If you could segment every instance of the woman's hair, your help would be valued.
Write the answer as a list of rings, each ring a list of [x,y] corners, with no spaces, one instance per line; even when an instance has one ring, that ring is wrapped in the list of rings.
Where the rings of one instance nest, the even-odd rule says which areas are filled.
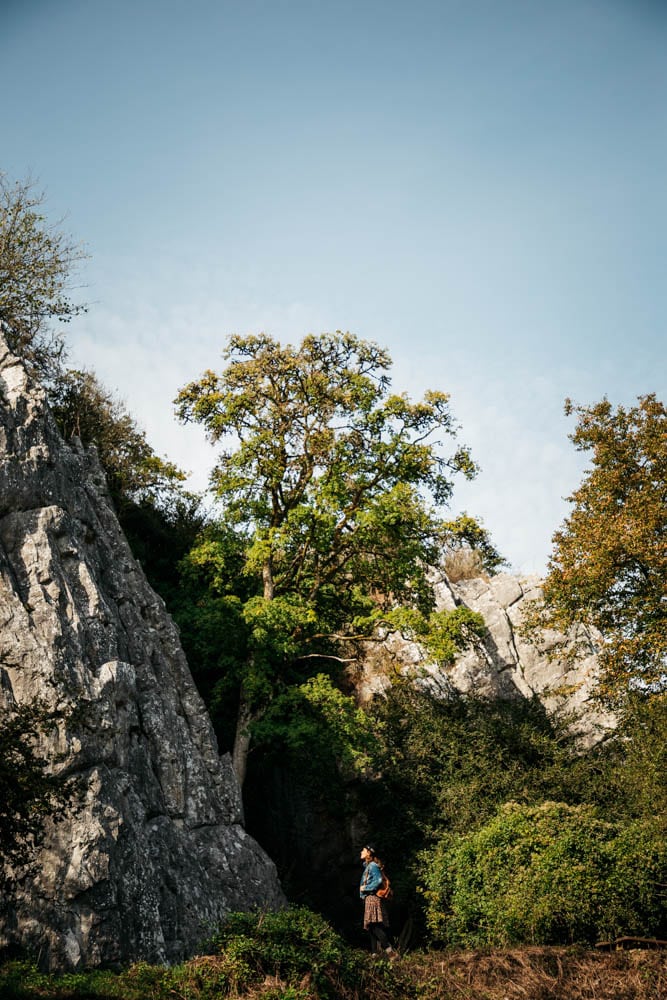
[[[365,848],[369,852],[371,856],[371,860],[374,861],[380,868],[384,867],[382,862],[377,855],[376,851],[374,847],[366,843]]]

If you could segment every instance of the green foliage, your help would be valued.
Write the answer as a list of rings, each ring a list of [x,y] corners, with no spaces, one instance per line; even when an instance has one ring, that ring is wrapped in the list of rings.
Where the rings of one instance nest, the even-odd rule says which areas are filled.
[[[606,788],[611,767],[597,753],[581,754],[563,722],[550,718],[538,700],[463,697],[453,690],[443,698],[404,680],[394,685],[385,698],[377,700],[369,707],[377,737],[371,771],[373,779],[365,782],[360,799],[371,830],[381,831],[381,853],[391,864],[392,880],[402,903],[410,908],[418,928],[421,924],[422,901],[415,897],[415,885],[424,878],[420,852],[450,834],[465,834],[489,821],[504,802],[514,800],[534,804],[554,797],[574,804],[594,800]]]
[[[405,640],[418,642],[429,653],[433,660],[443,665],[452,663],[460,650],[482,638],[487,631],[482,615],[464,607],[448,610],[424,612],[419,608],[400,605],[384,611],[376,607],[366,608],[366,613],[356,617],[351,624],[363,634],[375,631],[378,639],[388,632],[399,632]]]
[[[206,515],[201,508],[200,498],[176,487],[159,505],[150,495],[138,502],[128,500],[119,505],[119,520],[135,557],[141,564],[151,585],[163,598],[173,614],[182,600],[182,584],[179,566],[200,531]]]
[[[145,436],[121,402],[104,389],[93,372],[70,370],[62,373],[51,387],[49,394],[50,405],[64,438],[78,437],[85,445],[94,444],[106,473],[110,490],[117,507],[121,509],[129,503],[137,504],[148,501],[158,507],[165,508],[179,492],[179,485],[186,476],[172,463],[155,455]]]
[[[371,764],[376,754],[376,727],[366,712],[356,706],[354,698],[343,693],[336,687],[329,676],[321,673],[298,685],[290,686],[274,700],[262,719],[252,727],[258,748],[267,746],[269,756],[280,759],[283,764],[291,765],[330,801],[335,796],[341,784],[364,772]]]
[[[607,817],[617,821],[631,821],[655,818],[667,837],[667,783],[664,778],[667,773],[667,694],[649,695],[634,692],[628,700],[616,731],[605,741],[604,745],[588,753],[587,757],[596,769],[601,779],[591,791],[591,800],[601,805]]]
[[[429,616],[434,602],[427,568],[436,561],[441,529],[435,507],[449,500],[454,472],[472,477],[476,470],[465,448],[443,457],[434,438],[437,433],[455,436],[447,395],[430,391],[420,403],[389,392],[389,356],[378,346],[341,332],[306,337],[298,347],[283,346],[266,335],[230,338],[225,354],[228,364],[220,375],[210,371],[181,390],[176,401],[181,419],[204,423],[212,441],[227,444],[211,477],[227,529],[205,535],[189,562],[189,572],[197,567],[207,573],[214,591],[226,586],[230,554],[241,558],[243,617],[248,654],[240,681],[241,704],[234,757],[238,775],[243,778],[249,721],[257,719],[287,684],[298,683],[349,654],[349,644],[369,637],[387,614],[401,605]],[[438,656],[450,658],[457,641],[467,637],[474,623],[434,618],[432,630],[419,626],[432,640]],[[229,528],[236,534],[237,542],[230,544]]]
[[[170,605],[175,601],[180,584],[178,565],[192,545],[205,520],[201,510],[201,499],[183,489],[184,473],[168,460],[157,456],[125,406],[101,385],[94,373],[87,371],[65,370],[52,379],[48,391],[50,405],[63,437],[67,440],[75,436],[86,446],[94,444],[105,472],[110,493],[122,527],[135,556],[141,563],[152,585]]]
[[[214,594],[184,594],[182,588],[171,609],[180,631],[180,636],[199,689],[206,701],[210,711],[215,714],[216,703],[229,692],[237,691],[247,654],[246,632],[242,604],[239,598],[232,595],[218,596]]]
[[[545,802],[535,807],[507,802],[487,824],[472,833],[447,836],[423,856],[423,890],[427,900],[427,919],[432,935],[451,944],[466,946],[507,946],[518,942],[549,943],[595,940],[625,934],[649,934],[657,930],[664,912],[664,891],[658,886],[667,861],[667,847],[654,826],[639,823],[619,826],[601,820],[592,806]]]
[[[401,813],[410,823],[414,835],[422,839],[443,830],[467,831],[485,821],[508,798],[535,802],[555,794],[577,802],[588,793],[588,759],[580,756],[565,728],[549,717],[537,699],[490,699],[460,695],[452,690],[447,698],[437,697],[407,681],[393,686],[386,697],[371,706],[381,738],[376,768],[382,775],[382,795],[401,804]]]
[[[419,609],[401,607],[390,610],[379,621],[391,629],[399,631],[405,638],[418,641],[436,662],[443,665],[452,663],[462,648],[482,638],[487,631],[482,615],[464,607],[449,610],[435,611],[425,616]]]
[[[297,986],[306,977],[311,978],[319,997],[338,998],[343,988],[356,986],[360,978],[362,966],[359,958],[346,947],[343,941],[322,917],[303,907],[291,907],[278,913],[234,913],[212,937],[210,942],[225,958],[229,965],[234,988],[238,990],[264,980],[267,975],[278,977],[291,987]]]
[[[225,355],[230,362],[221,375],[209,372],[183,389],[177,399],[180,418],[204,423],[213,441],[231,440],[234,445],[223,453],[212,478],[227,523],[242,527],[246,539],[245,570],[258,579],[265,598],[298,593],[308,605],[322,600],[316,611],[351,621],[349,605],[361,588],[373,593],[378,604],[428,601],[430,593],[424,571],[437,552],[438,522],[422,497],[425,490],[440,504],[451,496],[451,473],[459,471],[471,477],[475,470],[465,448],[443,459],[430,440],[435,432],[455,433],[445,394],[429,393],[421,404],[388,393],[389,356],[375,345],[341,333],[305,338],[299,348],[283,347],[267,336],[231,338]]]
[[[194,593],[210,593],[217,596],[234,594],[246,600],[254,591],[252,585],[244,587],[243,571],[247,544],[244,536],[235,531],[223,520],[211,520],[203,526],[194,543],[183,558],[180,569],[183,586]]]
[[[232,913],[206,944],[213,954],[200,956],[180,965],[169,968],[139,962],[120,972],[89,970],[57,975],[42,974],[31,961],[13,961],[0,966],[0,994],[4,1000],[113,1000],[167,1000],[178,997],[188,1000],[213,1000],[245,997],[266,1000],[384,1000],[396,996],[412,997],[416,995],[410,983],[385,963],[370,964],[369,955],[352,950],[319,915],[301,907],[291,907],[279,913]]]
[[[55,225],[50,225],[41,211],[43,196],[36,191],[31,181],[12,183],[0,172],[0,328],[11,350],[21,358],[30,372],[41,381],[63,436],[68,439],[75,435],[86,444],[96,444],[121,523],[136,555],[140,558],[153,584],[166,597],[171,597],[177,584],[176,564],[191,545],[204,520],[197,513],[198,500],[181,489],[184,475],[173,463],[156,455],[124,406],[101,386],[93,372],[66,370],[64,340],[53,324],[67,322],[85,309],[69,295],[75,269],[86,254]],[[165,545],[165,535],[172,537]]]
[[[42,738],[59,723],[62,715],[47,709],[43,703],[36,701],[28,705],[16,706],[4,711],[0,723],[0,885],[12,879],[12,871],[20,870],[31,861],[35,846],[41,841],[45,819],[58,816],[73,791],[72,784],[52,771],[50,757],[42,749]]]
[[[91,976],[90,974],[75,976],[68,974],[63,977],[55,977],[39,971],[35,963],[24,959],[7,962],[0,967],[0,989],[3,1000],[33,1000],[38,997],[77,997],[83,995],[79,988],[85,983],[84,996],[95,996],[94,988],[89,988]],[[104,996],[113,996],[113,993],[105,991]]]
[[[52,321],[67,322],[83,310],[68,294],[76,265],[87,255],[55,226],[48,223],[41,211],[43,196],[35,191],[31,180],[12,183],[0,172],[0,327],[12,351],[22,358],[29,367],[47,381],[60,371],[63,348],[62,339],[49,327]]]
[[[667,409],[654,395],[640,396],[637,407],[613,409],[607,398],[593,407],[576,407],[568,400],[565,412],[577,414],[578,424],[571,438],[578,450],[591,453],[591,465],[580,486],[570,498],[572,512],[554,538],[554,549],[544,587],[544,607],[537,621],[562,631],[580,622],[600,630],[603,638],[601,661],[603,672],[601,694],[613,702],[623,703],[635,685],[658,691],[664,684],[667,649],[667,544]]]

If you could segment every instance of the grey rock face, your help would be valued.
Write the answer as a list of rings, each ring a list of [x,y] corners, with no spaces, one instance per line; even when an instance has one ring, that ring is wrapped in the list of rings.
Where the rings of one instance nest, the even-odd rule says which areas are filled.
[[[500,574],[489,579],[479,578],[452,583],[441,573],[435,584],[438,609],[452,609],[463,605],[482,615],[488,630],[485,639],[461,653],[453,664],[445,669],[430,661],[419,644],[405,641],[399,634],[388,635],[382,652],[370,652],[357,687],[363,700],[387,688],[389,682],[382,663],[387,654],[405,672],[413,672],[419,683],[444,696],[453,689],[463,694],[505,698],[537,696],[549,711],[561,711],[576,718],[572,725],[584,746],[593,744],[616,723],[613,715],[604,712],[590,699],[598,670],[596,636],[585,633],[574,657],[557,654],[563,637],[555,633],[542,632],[535,643],[522,636],[520,627],[527,605],[540,597],[541,580],[537,576],[528,577]]]
[[[220,758],[206,709],[194,686],[174,624],[130,552],[107,495],[105,479],[93,452],[64,444],[45,404],[42,391],[30,385],[24,370],[0,340],[0,708],[38,698],[71,714],[47,747],[57,768],[78,777],[80,789],[64,820],[51,824],[38,858],[38,875],[23,881],[11,900],[4,900],[0,942],[17,942],[40,951],[44,966],[55,968],[133,960],[174,961],[192,953],[210,924],[235,909],[276,908],[285,903],[272,861],[244,831],[240,794],[228,757]]]

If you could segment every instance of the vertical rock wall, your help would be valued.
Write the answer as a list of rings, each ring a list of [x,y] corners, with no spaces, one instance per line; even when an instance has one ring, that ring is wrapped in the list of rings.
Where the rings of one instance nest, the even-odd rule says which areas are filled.
[[[39,389],[30,385],[23,368],[0,341],[0,708],[41,698],[50,706],[70,713],[48,748],[58,769],[78,777],[79,790],[64,820],[51,824],[38,858],[37,876],[23,882],[11,899],[3,900],[0,943],[17,942],[40,951],[43,965],[52,968],[133,960],[173,961],[193,952],[210,924],[234,909],[275,908],[284,902],[273,863],[243,829],[240,795],[228,757],[220,758],[206,709],[193,684],[174,625],[128,548],[107,495],[104,476],[94,454],[63,443]]]

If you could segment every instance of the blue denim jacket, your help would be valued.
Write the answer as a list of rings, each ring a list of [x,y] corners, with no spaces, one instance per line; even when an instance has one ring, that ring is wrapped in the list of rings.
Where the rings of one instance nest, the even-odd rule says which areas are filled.
[[[374,861],[370,861],[364,868],[360,884],[360,897],[363,898],[374,893],[381,885],[383,880],[380,868]]]

